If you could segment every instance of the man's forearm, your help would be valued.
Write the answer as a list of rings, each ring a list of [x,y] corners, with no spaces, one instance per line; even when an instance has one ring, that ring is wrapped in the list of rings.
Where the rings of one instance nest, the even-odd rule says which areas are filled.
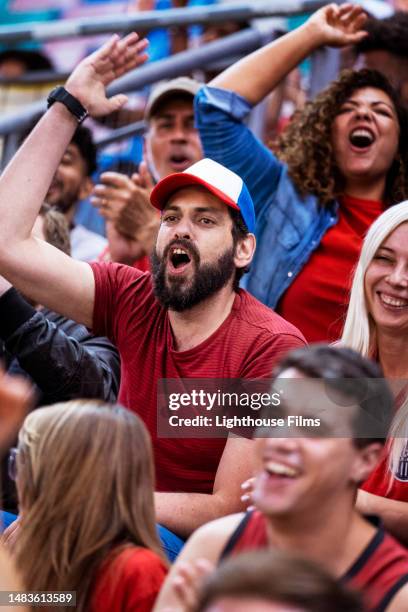
[[[17,152],[1,176],[0,185],[0,212],[2,221],[0,225],[0,251],[9,249],[13,243],[29,238],[37,215],[47,193],[50,184],[66,148],[70,141],[77,126],[77,121],[69,111],[60,103],[55,103],[52,107],[42,118]]]
[[[220,494],[179,493],[155,492],[155,502],[156,518],[157,522],[163,525],[184,539],[190,536],[192,532],[204,524],[217,518],[243,510],[243,506],[237,496],[237,499],[228,499]]]

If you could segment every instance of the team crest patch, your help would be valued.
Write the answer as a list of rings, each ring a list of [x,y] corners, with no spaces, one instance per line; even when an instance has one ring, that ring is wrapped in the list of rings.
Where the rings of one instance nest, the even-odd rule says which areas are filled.
[[[400,481],[404,482],[408,482],[408,445],[407,443],[401,454],[400,459],[398,464],[398,468],[395,474],[395,478]]]

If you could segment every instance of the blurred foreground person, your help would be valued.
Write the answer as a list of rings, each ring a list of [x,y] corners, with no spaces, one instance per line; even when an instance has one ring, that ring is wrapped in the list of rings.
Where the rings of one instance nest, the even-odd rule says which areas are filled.
[[[32,398],[32,393],[30,388],[26,381],[15,377],[11,377],[0,370],[0,456],[4,453],[13,439],[25,415],[31,406]],[[2,542],[0,542],[0,592],[25,591],[21,577],[17,572],[11,559]],[[1,608],[6,612],[28,612],[28,608],[21,606],[8,606],[5,601]]]
[[[95,612],[150,612],[166,572],[166,565],[156,532],[153,498],[153,466],[151,444],[147,431],[139,418],[122,407],[105,405],[95,402],[77,401],[36,410],[27,417],[19,434],[18,448],[13,452],[10,468],[15,473],[21,516],[14,550],[18,568],[22,573],[27,591],[76,591],[76,610]],[[47,610],[70,611],[72,607],[60,605]]]
[[[189,564],[202,558],[214,564],[246,551],[269,548],[300,555],[321,565],[336,578],[362,593],[367,612],[402,612],[408,608],[408,551],[374,522],[363,516],[354,508],[359,484],[367,478],[376,465],[384,442],[383,438],[361,437],[367,424],[367,416],[391,415],[393,408],[392,394],[375,365],[349,349],[319,346],[292,351],[280,364],[276,373],[279,384],[285,384],[284,403],[279,406],[279,415],[321,416],[321,425],[315,430],[303,426],[291,428],[290,437],[280,437],[286,433],[275,432],[276,437],[259,437],[255,443],[258,466],[252,497],[256,510],[221,518],[202,527],[190,538],[172,569],[159,598],[156,609],[161,611],[178,603],[171,582],[185,563]],[[371,379],[375,381],[375,393],[366,393]],[[262,435],[272,436],[271,428]]]
[[[169,608],[167,612],[221,612],[363,612],[363,607],[359,597],[337,581],[318,565],[290,554],[275,550],[245,553],[224,562],[203,581],[203,572],[196,568],[186,568],[174,580],[174,587],[179,594],[180,605],[175,608]]]

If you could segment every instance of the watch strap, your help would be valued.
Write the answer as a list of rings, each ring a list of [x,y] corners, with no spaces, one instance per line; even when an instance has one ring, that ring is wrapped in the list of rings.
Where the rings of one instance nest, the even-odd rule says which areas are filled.
[[[47,100],[48,104],[48,108],[57,101],[65,105],[67,109],[71,112],[80,124],[88,116],[88,112],[86,108],[80,103],[78,99],[68,92],[63,86],[59,86],[52,90],[49,95]]]

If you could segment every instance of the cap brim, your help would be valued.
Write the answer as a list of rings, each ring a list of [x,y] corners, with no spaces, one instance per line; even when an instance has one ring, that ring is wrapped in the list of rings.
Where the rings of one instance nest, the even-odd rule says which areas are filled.
[[[171,174],[163,179],[156,185],[151,194],[150,199],[153,206],[160,210],[163,210],[171,196],[177,191],[182,188],[195,185],[203,187],[218,198],[227,205],[236,210],[240,210],[237,204],[223,192],[218,189],[197,176],[184,172]]]

